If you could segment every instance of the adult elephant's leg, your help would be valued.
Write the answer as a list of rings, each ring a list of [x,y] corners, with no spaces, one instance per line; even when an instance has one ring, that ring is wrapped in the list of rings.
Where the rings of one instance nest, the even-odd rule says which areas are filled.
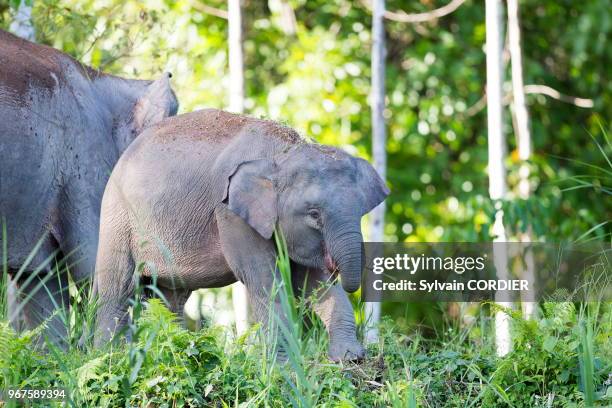
[[[99,232],[100,206],[99,202],[102,192],[84,194],[82,191],[88,191],[81,186],[70,183],[62,195],[64,199],[62,206],[63,210],[54,229],[62,232],[61,239],[58,244],[64,256],[64,261],[69,267],[71,277],[82,299],[90,299],[90,291],[93,286],[92,280],[95,269]],[[89,322],[84,321],[81,330],[82,334],[78,344],[83,347],[90,341],[95,331]]]
[[[46,328],[43,332],[42,341],[45,337],[54,344],[66,347],[69,317],[69,304],[68,281],[66,271],[48,268],[34,276],[25,274],[18,280],[18,298],[21,305],[17,305],[23,312],[25,327],[29,329],[33,329],[46,322]]]
[[[70,266],[71,276],[79,286],[88,286],[95,270],[100,226],[100,208],[99,199],[102,195],[101,191],[98,196],[79,194],[78,188],[69,188],[67,194],[80,199],[68,201],[65,205],[66,209],[57,228],[64,233],[59,244],[61,250],[66,256],[66,261]]]
[[[365,350],[357,339],[355,318],[353,308],[346,293],[340,284],[331,282],[329,274],[321,270],[294,265],[292,272],[293,280],[296,293],[303,293],[308,298],[312,298],[314,310],[324,324],[329,334],[329,348],[328,355],[333,361],[362,359],[365,355]]]

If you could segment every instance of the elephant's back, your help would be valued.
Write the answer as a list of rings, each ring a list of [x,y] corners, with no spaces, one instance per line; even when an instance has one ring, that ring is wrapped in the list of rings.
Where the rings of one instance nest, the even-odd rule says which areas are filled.
[[[176,142],[177,140],[199,142],[207,142],[213,144],[229,144],[234,139],[247,132],[255,132],[259,134],[264,134],[283,143],[299,143],[303,140],[295,130],[275,121],[257,118],[242,114],[236,114],[217,109],[205,109],[167,118],[153,128],[155,135],[151,141],[160,144]]]
[[[141,208],[158,223],[164,223],[164,219],[173,218],[173,226],[193,223],[195,215],[191,213],[194,208],[205,218],[211,215],[216,205],[222,201],[227,181],[238,164],[246,160],[273,155],[279,151],[283,151],[289,145],[303,143],[303,139],[293,129],[273,121],[258,119],[244,115],[234,114],[215,109],[207,109],[168,118],[146,130],[125,150],[115,168],[108,183],[121,187],[116,191],[130,208]],[[181,220],[169,216],[170,213],[178,213],[176,209],[181,209]]]
[[[14,97],[21,99],[21,103],[27,103],[27,92],[32,89],[52,91],[60,85],[69,82],[65,75],[66,67],[70,66],[79,71],[82,76],[92,79],[103,74],[84,65],[79,63],[71,57],[51,47],[30,42],[0,29],[0,85],[11,92]]]

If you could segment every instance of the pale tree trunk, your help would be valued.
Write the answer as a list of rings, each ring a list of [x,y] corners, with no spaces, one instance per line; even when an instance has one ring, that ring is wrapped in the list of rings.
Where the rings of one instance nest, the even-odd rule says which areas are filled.
[[[20,37],[33,42],[35,41],[35,30],[32,21],[32,14],[33,0],[27,4],[25,0],[21,0],[18,7],[15,11],[15,18],[11,23],[9,28],[11,32]],[[9,320],[14,328],[19,331],[23,326],[23,319],[18,314],[18,291],[16,283],[14,280],[7,276],[7,311]]]
[[[244,77],[242,37],[242,23],[241,0],[228,0],[228,49],[229,71],[230,82],[229,85],[229,102],[228,109],[233,112],[242,113],[244,109]]]
[[[503,79],[502,42],[502,5],[501,0],[486,0],[486,50],[487,84],[488,166],[489,178],[489,194],[491,199],[497,202],[505,196],[507,190],[506,179],[506,171],[504,163],[506,151],[503,127],[502,91]],[[506,245],[501,243],[506,242],[506,236],[502,209],[496,203],[497,209],[492,232],[494,236],[493,250],[494,262],[497,273],[497,279],[506,279],[508,275],[507,264],[508,257]],[[511,350],[510,326],[509,315],[498,310],[495,314],[495,335],[497,354],[503,356]],[[511,302],[497,302],[498,306],[511,307]]]
[[[241,0],[228,0],[228,43],[229,75],[230,79],[229,88],[229,103],[228,108],[230,112],[242,113],[244,109],[244,69],[242,39],[242,25]],[[232,287],[232,298],[237,334],[241,335],[248,329],[248,307],[246,287],[240,282],[236,282]]]
[[[515,131],[517,137],[518,153],[521,164],[519,170],[519,179],[518,190],[520,198],[526,200],[530,195],[530,185],[529,180],[530,172],[528,161],[531,155],[531,139],[529,125],[529,116],[525,100],[520,31],[518,0],[507,0],[509,47],[511,63],[513,98],[513,104]],[[535,284],[534,273],[534,260],[532,251],[528,248],[524,254],[526,270],[523,278],[528,280],[531,285]],[[524,301],[521,303],[524,318],[532,318],[535,308],[535,302]],[[519,239],[523,242],[527,243],[531,242],[531,230],[529,226],[527,232],[519,234]]]
[[[531,153],[531,146],[528,113],[525,100],[523,72],[522,65],[522,57],[520,39],[520,30],[518,10],[518,0],[507,0],[509,49],[510,53],[512,78],[513,100],[514,112],[516,119],[516,131],[518,138],[519,159],[524,160],[529,160]],[[528,196],[529,192],[528,183],[526,188],[521,188]]]
[[[371,60],[372,81],[371,88],[371,111],[373,138],[373,165],[382,179],[386,180],[386,133],[384,116],[385,102],[385,39],[384,22],[385,0],[373,0],[373,7],[372,35],[373,41]],[[365,342],[369,343],[378,342],[378,325],[380,318],[380,302],[365,302],[365,317],[366,321]],[[384,225],[385,203],[383,202],[370,213],[370,242],[384,242]]]
[[[18,7],[16,11],[15,17],[10,26],[9,30],[15,34],[15,35],[33,42],[35,41],[35,30],[32,21],[32,14],[33,0],[28,2],[21,0]]]
[[[268,6],[273,15],[275,15],[278,21],[279,26],[286,35],[292,36],[296,34],[297,28],[297,23],[295,13],[289,1],[285,0],[268,0]]]

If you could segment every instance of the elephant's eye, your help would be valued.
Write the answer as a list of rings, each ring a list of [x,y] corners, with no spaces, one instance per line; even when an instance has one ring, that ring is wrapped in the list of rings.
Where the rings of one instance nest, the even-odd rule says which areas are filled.
[[[311,209],[306,213],[313,219],[318,220],[320,217],[320,211],[316,209]]]

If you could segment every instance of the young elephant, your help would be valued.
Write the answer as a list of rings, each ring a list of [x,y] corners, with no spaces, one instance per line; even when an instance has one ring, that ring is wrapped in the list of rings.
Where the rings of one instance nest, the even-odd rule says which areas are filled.
[[[169,118],[145,132],[125,152],[114,169],[103,197],[99,246],[94,283],[99,297],[96,344],[101,344],[126,323],[128,299],[133,293],[136,279],[150,279],[155,274],[158,287],[178,313],[191,290],[224,286],[239,280],[245,284],[253,317],[265,326],[270,310],[270,295],[275,279],[280,279],[275,268],[276,255],[273,234],[275,227],[281,230],[286,240],[296,287],[306,282],[305,294],[310,294],[331,277],[331,271],[339,271],[344,291],[355,292],[360,285],[362,262],[360,218],[384,200],[389,191],[371,165],[334,148],[306,142],[293,130],[277,123],[211,109]],[[357,340],[354,316],[348,297],[337,283],[320,295],[314,309],[326,326],[330,337],[329,357],[334,360],[362,358],[365,350]],[[280,306],[277,300],[271,307],[280,314]],[[136,272],[135,265],[142,262],[147,266]]]

